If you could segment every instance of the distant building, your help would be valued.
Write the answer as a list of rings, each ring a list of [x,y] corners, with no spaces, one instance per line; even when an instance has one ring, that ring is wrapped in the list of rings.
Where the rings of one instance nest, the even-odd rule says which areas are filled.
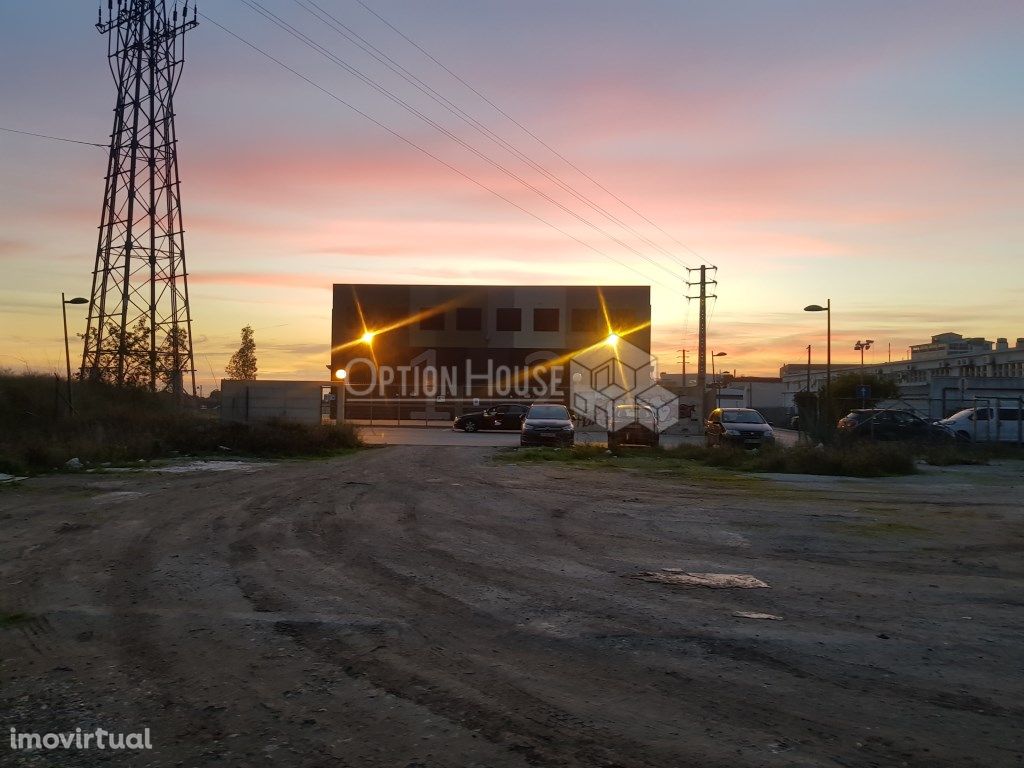
[[[1024,337],[1017,338],[1012,347],[1004,337],[993,342],[979,337],[966,338],[957,333],[943,333],[931,337],[931,342],[911,346],[909,359],[879,363],[866,363],[863,369],[866,374],[892,378],[899,386],[901,403],[930,418],[942,418],[959,409],[972,406],[977,402],[1017,402],[1024,394]],[[783,399],[788,407],[793,408],[793,394],[807,389],[808,365],[799,363],[782,365],[780,372],[784,387]],[[810,389],[816,392],[825,381],[825,365],[816,362],[810,369]],[[860,372],[861,365],[833,364],[833,377],[841,373]]]
[[[650,286],[502,286],[335,284],[333,294],[331,370],[346,372],[345,414],[352,418],[387,418],[439,419],[502,402],[548,400],[568,403],[567,364],[572,354],[606,339],[612,332],[648,354],[650,349]]]

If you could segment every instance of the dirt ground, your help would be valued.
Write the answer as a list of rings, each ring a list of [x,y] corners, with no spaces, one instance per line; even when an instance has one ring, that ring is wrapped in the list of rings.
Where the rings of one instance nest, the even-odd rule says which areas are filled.
[[[24,731],[151,730],[154,750],[130,754],[71,750],[47,755],[0,748],[1,765],[514,767],[519,766],[1023,766],[1024,467],[1019,464],[932,470],[925,476],[886,480],[774,479],[713,472],[688,480],[629,471],[495,463],[495,449],[404,446],[370,450],[331,460],[234,467],[225,471],[52,476],[0,488],[0,551],[3,726]],[[664,568],[752,575],[770,585],[768,589],[689,589],[627,577]],[[743,611],[776,614],[781,621],[738,617]]]

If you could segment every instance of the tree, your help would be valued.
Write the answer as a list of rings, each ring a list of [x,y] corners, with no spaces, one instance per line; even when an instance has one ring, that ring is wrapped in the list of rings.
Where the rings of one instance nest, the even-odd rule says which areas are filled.
[[[862,375],[856,372],[849,372],[838,375],[833,379],[830,389],[830,397],[833,402],[833,410],[837,412],[841,410],[861,407],[870,408],[875,406],[878,402],[899,397],[899,389],[897,384],[893,379],[871,374]],[[860,397],[862,384],[866,387],[870,395],[864,399]]]
[[[168,332],[159,350],[157,358],[157,375],[166,390],[170,392],[184,391],[184,384],[185,376],[189,372],[187,351],[188,345],[188,335],[185,327],[178,325]]]
[[[832,438],[838,419],[853,409],[874,407],[879,401],[899,398],[899,385],[891,378],[870,374],[862,375],[858,372],[846,372],[832,378],[827,399],[825,383],[821,381],[817,393],[801,392],[794,396],[800,418],[801,428],[817,440],[827,441]],[[861,385],[867,386],[870,396],[861,399]]]
[[[241,345],[231,358],[226,368],[226,374],[229,379],[246,380],[255,380],[257,371],[257,360],[253,329],[248,325],[241,329]]]

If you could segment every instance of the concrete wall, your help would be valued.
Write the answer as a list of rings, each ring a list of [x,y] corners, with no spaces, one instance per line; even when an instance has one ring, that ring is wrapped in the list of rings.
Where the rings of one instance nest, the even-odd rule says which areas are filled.
[[[253,381],[235,380],[221,380],[221,420],[248,423],[264,422],[276,419],[308,424],[320,424],[322,420],[322,387],[330,385],[321,382],[257,380]]]

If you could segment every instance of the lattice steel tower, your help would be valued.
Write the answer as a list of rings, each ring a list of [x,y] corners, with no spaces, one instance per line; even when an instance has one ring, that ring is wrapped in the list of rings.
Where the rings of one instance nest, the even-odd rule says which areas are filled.
[[[107,36],[109,65],[117,87],[117,96],[81,372],[83,378],[173,391],[178,396],[195,393],[195,376],[180,196],[173,100],[183,64],[185,33],[197,26],[196,10],[185,2],[180,15],[178,4],[155,0],[109,0],[106,20],[100,8],[97,29]]]

